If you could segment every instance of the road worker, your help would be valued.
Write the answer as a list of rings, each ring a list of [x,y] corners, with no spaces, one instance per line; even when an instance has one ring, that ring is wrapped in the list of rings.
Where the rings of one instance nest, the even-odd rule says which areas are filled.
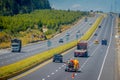
[[[79,67],[79,61],[76,59],[75,58],[73,64],[74,62],[74,69],[78,69]]]

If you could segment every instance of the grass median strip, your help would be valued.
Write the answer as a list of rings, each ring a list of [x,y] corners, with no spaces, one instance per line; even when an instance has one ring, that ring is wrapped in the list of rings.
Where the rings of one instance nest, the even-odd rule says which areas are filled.
[[[52,49],[41,53],[39,54],[37,54],[33,56],[27,58],[12,64],[6,66],[0,67],[0,80],[4,80],[11,77],[16,75],[29,69],[47,60],[51,58],[52,58],[53,55],[57,53],[61,53],[66,51],[76,46],[76,45],[78,41],[76,40],[73,41],[65,44]],[[78,40],[88,40],[97,28],[100,23],[102,20],[103,16],[102,16],[98,17],[98,18],[92,26],[84,35],[85,36],[83,36]]]

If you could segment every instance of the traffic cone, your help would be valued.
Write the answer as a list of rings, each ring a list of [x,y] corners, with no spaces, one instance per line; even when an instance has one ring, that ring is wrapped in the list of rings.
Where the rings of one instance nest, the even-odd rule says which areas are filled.
[[[75,73],[72,73],[72,79],[76,78],[75,77]]]

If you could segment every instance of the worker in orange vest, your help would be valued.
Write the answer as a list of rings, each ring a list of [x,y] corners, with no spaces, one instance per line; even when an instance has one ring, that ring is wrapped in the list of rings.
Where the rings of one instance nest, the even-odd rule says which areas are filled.
[[[76,59],[75,58],[73,62],[74,64],[74,69],[78,69],[79,67],[79,61]]]

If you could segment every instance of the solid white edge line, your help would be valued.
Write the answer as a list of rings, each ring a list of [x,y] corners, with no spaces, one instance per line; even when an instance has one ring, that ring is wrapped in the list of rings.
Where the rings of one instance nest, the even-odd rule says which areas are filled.
[[[112,26],[111,26],[111,36],[110,36],[110,42],[107,49],[106,54],[104,58],[103,63],[102,63],[102,66],[100,70],[100,72],[98,77],[97,80],[100,80],[101,74],[102,74],[103,69],[109,51],[110,45],[112,41],[112,33],[113,33],[113,29],[112,28],[113,27],[113,21],[112,21]],[[112,19],[113,20],[113,19]]]

